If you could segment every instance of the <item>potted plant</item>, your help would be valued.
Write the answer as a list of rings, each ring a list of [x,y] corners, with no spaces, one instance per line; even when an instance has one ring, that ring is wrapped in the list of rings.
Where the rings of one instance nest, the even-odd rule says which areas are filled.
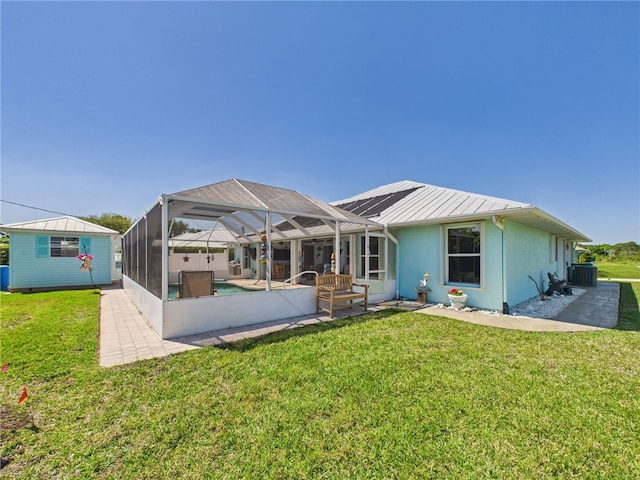
[[[467,300],[468,296],[462,292],[463,291],[457,288],[453,288],[449,290],[448,295],[452,309],[459,310],[464,308]]]

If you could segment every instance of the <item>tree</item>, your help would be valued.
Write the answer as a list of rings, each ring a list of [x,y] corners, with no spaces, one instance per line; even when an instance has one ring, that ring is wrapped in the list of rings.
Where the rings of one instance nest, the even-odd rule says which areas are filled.
[[[608,261],[622,263],[635,263],[640,262],[640,245],[632,241],[630,242],[620,243],[613,245],[606,244],[594,245],[579,245],[582,247],[597,261]]]
[[[113,213],[104,213],[100,215],[92,215],[85,217],[78,217],[83,220],[117,231],[121,234],[125,233],[130,228],[133,223],[132,219],[128,217]]]
[[[171,229],[170,236],[173,237],[180,235],[186,232],[193,231],[186,222],[185,222],[181,220],[175,220],[172,224]]]

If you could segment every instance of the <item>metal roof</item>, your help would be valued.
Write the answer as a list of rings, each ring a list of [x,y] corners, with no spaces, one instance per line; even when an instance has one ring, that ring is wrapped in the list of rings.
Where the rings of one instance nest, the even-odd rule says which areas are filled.
[[[182,209],[180,216],[186,218],[195,218],[212,219],[224,217],[242,210],[268,211],[278,213],[282,213],[293,216],[297,215],[308,218],[323,218],[338,221],[348,221],[361,224],[369,224],[373,223],[357,215],[295,191],[237,179],[231,179],[224,181],[174,193],[170,195],[170,200],[185,201],[193,200],[194,204]]]
[[[215,221],[226,228],[235,236],[236,242],[245,243],[256,241],[265,230],[268,222],[271,226],[271,231],[274,239],[286,239],[301,238],[311,235],[330,234],[335,232],[335,225],[338,221],[342,231],[362,230],[364,224],[380,230],[382,226],[368,219],[292,190],[275,187],[237,179],[232,179],[208,185],[162,196],[169,204],[169,220],[178,218]],[[283,224],[283,229],[278,228]]]
[[[495,217],[506,218],[558,235],[577,241],[591,241],[586,236],[536,207],[529,204],[410,181],[403,181],[381,186],[346,199],[331,203],[344,209],[356,211],[365,207],[371,214],[369,219],[390,227],[425,224],[447,223]]]
[[[234,235],[236,242],[245,243],[255,241],[265,230],[269,213],[273,239],[282,240],[320,235],[329,235],[335,232],[334,222],[340,222],[340,232],[361,231],[365,224],[374,229],[430,224],[438,224],[480,220],[494,217],[501,221],[510,220],[579,242],[589,242],[589,238],[549,214],[530,204],[411,181],[403,181],[381,186],[360,194],[330,204],[311,198],[296,191],[235,179],[220,182],[163,196],[170,204],[169,218],[199,219],[216,221]]]
[[[98,225],[70,216],[64,216],[47,219],[37,220],[17,223],[1,225],[0,229],[6,232],[36,232],[59,233],[79,233],[97,235],[120,235],[117,231]]]

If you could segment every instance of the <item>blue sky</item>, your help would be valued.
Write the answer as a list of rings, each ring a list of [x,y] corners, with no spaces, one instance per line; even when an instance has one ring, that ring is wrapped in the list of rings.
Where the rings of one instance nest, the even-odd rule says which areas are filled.
[[[235,178],[294,189],[324,201],[340,200],[386,183],[409,180],[530,203],[581,231],[596,243],[640,242],[640,2],[17,2],[1,2],[2,224],[51,217],[56,214],[14,204],[74,215],[117,213],[138,219],[159,195]]]

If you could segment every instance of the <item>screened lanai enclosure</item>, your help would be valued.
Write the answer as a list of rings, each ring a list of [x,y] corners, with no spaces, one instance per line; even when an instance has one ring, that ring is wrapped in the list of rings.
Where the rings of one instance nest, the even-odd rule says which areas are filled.
[[[235,179],[171,194],[163,194],[123,236],[123,287],[150,324],[162,338],[171,338],[315,313],[315,276],[349,272],[357,281],[369,283],[370,302],[391,299],[395,294],[395,243],[383,226],[365,218],[291,190]],[[186,223],[191,231],[183,232]]]

